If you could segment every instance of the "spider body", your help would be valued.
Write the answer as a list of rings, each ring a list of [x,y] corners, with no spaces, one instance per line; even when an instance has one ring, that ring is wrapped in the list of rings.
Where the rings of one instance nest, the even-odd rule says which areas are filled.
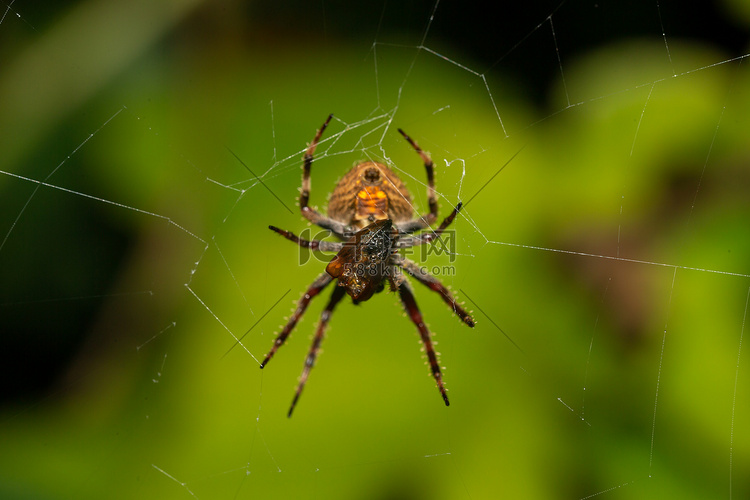
[[[344,287],[347,292],[356,303],[367,300],[376,292],[382,291],[385,281],[388,277],[389,266],[389,260],[394,251],[393,244],[395,239],[392,233],[393,228],[391,219],[381,219],[360,230],[351,238],[331,261],[326,268],[326,272],[332,277],[338,279],[338,286]]]
[[[378,220],[390,219],[394,222],[400,222],[412,219],[413,211],[409,192],[395,173],[386,166],[380,163],[367,161],[357,164],[338,182],[329,200],[328,207],[328,214],[331,218],[361,229]]]
[[[328,217],[308,205],[310,193],[310,174],[314,151],[332,116],[331,114],[315,136],[304,155],[302,185],[299,201],[302,215],[311,222],[332,232],[340,241],[304,240],[290,232],[269,225],[269,228],[302,247],[337,253],[301,298],[294,312],[276,338],[273,345],[260,366],[264,368],[278,349],[287,339],[313,298],[335,279],[337,284],[322,314],[287,416],[291,416],[316,359],[331,315],[338,302],[347,294],[357,303],[365,301],[384,289],[387,281],[392,292],[397,292],[407,314],[416,327],[427,355],[433,377],[447,406],[449,402],[429,330],[424,322],[413,295],[411,287],[404,274],[408,274],[427,287],[438,293],[460,319],[471,328],[475,325],[472,317],[456,300],[452,293],[434,276],[419,268],[417,264],[398,253],[398,249],[431,243],[452,223],[461,207],[460,201],[437,229],[413,235],[418,230],[427,229],[437,218],[438,207],[434,185],[433,162],[403,130],[398,130],[422,158],[427,174],[428,213],[414,218],[410,194],[396,174],[388,167],[380,163],[369,161],[356,164],[337,184],[328,202]]]

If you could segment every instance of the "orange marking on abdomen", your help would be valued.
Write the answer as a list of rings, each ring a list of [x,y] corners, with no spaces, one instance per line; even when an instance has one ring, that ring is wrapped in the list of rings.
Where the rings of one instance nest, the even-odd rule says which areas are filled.
[[[380,187],[374,186],[368,186],[357,192],[357,219],[365,219],[372,215],[376,220],[387,218],[388,204],[387,195]]]

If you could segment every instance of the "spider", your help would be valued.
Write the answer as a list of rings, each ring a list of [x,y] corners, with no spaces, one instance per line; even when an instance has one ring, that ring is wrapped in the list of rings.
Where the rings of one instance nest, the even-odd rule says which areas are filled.
[[[312,223],[333,233],[340,241],[305,240],[288,231],[272,226],[268,228],[300,246],[314,250],[337,252],[326,268],[314,281],[300,299],[288,322],[276,337],[273,345],[260,366],[264,368],[277,351],[285,342],[313,298],[335,279],[339,281],[323,311],[288,413],[291,416],[313,367],[332,312],[347,292],[355,304],[368,300],[375,293],[382,291],[387,280],[391,291],[397,292],[407,314],[416,326],[428,358],[432,375],[447,407],[449,402],[429,330],[425,324],[409,283],[401,270],[440,295],[464,323],[473,328],[475,322],[452,294],[438,279],[398,253],[398,249],[430,243],[437,238],[452,222],[463,205],[459,202],[436,230],[413,235],[417,231],[428,228],[437,220],[438,206],[434,183],[433,161],[402,129],[397,130],[422,158],[426,170],[429,213],[414,218],[409,192],[395,173],[385,165],[370,160],[356,164],[337,184],[329,199],[326,217],[308,205],[311,185],[310,175],[314,152],[322,135],[332,118],[332,113],[319,129],[304,154],[302,184],[299,202],[302,215]]]

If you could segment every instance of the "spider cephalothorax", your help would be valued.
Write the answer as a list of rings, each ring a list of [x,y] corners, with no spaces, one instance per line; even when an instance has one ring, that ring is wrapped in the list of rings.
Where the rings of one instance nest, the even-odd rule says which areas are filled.
[[[472,317],[456,300],[450,291],[434,276],[398,253],[398,249],[429,243],[435,239],[451,224],[461,207],[460,202],[436,230],[413,235],[417,230],[426,229],[437,219],[438,206],[434,185],[433,162],[403,130],[398,130],[423,159],[427,174],[428,213],[414,218],[409,192],[395,173],[385,165],[370,161],[357,164],[339,181],[329,199],[327,217],[308,205],[310,193],[310,172],[315,149],[332,116],[331,114],[315,136],[304,154],[302,186],[299,200],[302,215],[311,222],[332,232],[340,241],[304,240],[289,232],[272,226],[268,227],[304,248],[338,252],[301,298],[288,322],[278,335],[260,367],[264,367],[287,338],[305,311],[310,301],[336,278],[337,284],[323,313],[305,363],[288,415],[292,413],[316,359],[331,313],[347,292],[355,303],[366,301],[376,293],[382,291],[387,280],[392,291],[397,292],[408,315],[417,328],[431,367],[431,372],[447,406],[449,402],[430,334],[415,301],[410,285],[403,275],[407,274],[439,294],[459,318],[470,327],[475,326]]]
[[[344,287],[354,301],[358,302],[367,300],[376,292],[381,291],[387,278],[389,260],[393,252],[393,243],[395,239],[392,233],[392,220],[384,219],[373,223],[356,233],[343,247],[327,266],[325,271],[332,277],[338,279],[338,285]]]

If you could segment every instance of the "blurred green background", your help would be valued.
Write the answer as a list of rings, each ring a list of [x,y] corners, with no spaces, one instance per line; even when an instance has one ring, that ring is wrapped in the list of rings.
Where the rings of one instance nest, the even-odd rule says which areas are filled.
[[[89,1],[50,3],[0,3],[0,314],[2,365],[0,498],[363,498],[367,499],[486,498],[750,498],[750,365],[745,328],[750,276],[750,76],[747,2],[729,1],[700,6],[650,1],[629,5],[536,2],[494,13],[496,7],[445,2],[301,3]],[[284,347],[262,372],[257,367],[294,303],[325,266],[315,261],[299,267],[297,247],[267,230],[269,223],[299,233],[308,227],[296,209],[302,152],[327,114],[336,113],[313,166],[311,203],[323,208],[334,184],[352,164],[366,158],[391,163],[412,192],[417,210],[426,211],[424,168],[395,128],[404,128],[434,159],[442,215],[460,200],[469,203],[456,221],[456,256],[430,256],[424,264],[456,269],[441,277],[474,312],[478,327],[468,330],[427,288],[414,284],[418,303],[439,344],[452,406],[444,407],[419,350],[418,335],[393,294],[385,292],[358,306],[341,302],[293,419],[285,414],[325,298],[316,299]]]

